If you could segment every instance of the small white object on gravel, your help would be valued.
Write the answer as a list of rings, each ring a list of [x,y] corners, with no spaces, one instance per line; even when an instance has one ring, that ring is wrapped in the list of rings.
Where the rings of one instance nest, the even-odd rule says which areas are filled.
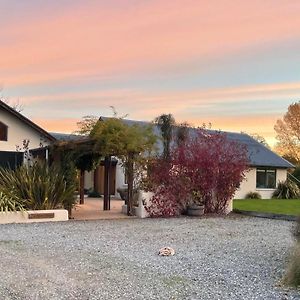
[[[163,256],[173,256],[175,254],[175,250],[173,248],[169,247],[164,247],[160,249],[158,255]]]

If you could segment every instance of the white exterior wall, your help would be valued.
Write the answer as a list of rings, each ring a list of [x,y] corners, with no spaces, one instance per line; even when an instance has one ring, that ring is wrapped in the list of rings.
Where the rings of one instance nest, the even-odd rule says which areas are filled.
[[[50,141],[49,140],[45,141],[45,137],[44,137],[37,131],[28,125],[23,122],[19,119],[8,112],[0,108],[0,121],[5,124],[8,128],[8,141],[0,141],[0,151],[16,151],[16,144],[22,148],[24,138],[30,140],[29,149],[39,148],[41,141],[44,146],[48,145]]]
[[[256,168],[252,168],[247,172],[246,177],[242,183],[241,183],[240,187],[236,192],[234,198],[235,199],[244,199],[247,193],[252,192],[257,192],[261,195],[262,199],[270,199],[275,189],[256,188]],[[285,169],[277,169],[276,172],[276,177],[277,185],[279,181],[285,181],[287,177],[287,170]]]
[[[94,171],[89,171],[91,172],[85,171],[84,178],[84,188],[87,189],[92,189],[93,191],[94,187]]]
[[[122,188],[127,187],[127,184],[125,182],[125,171],[120,160],[118,161],[116,168],[116,186],[115,184],[116,189],[115,193],[116,197],[120,197],[119,193],[117,191],[118,188]]]
[[[117,191],[118,188],[121,187],[127,187],[127,184],[125,184],[125,176],[124,169],[119,159],[118,162],[116,166],[115,189],[115,193],[114,193],[116,197],[120,197],[119,193]],[[87,189],[94,189],[94,171],[89,172],[85,171],[85,181],[84,188]]]

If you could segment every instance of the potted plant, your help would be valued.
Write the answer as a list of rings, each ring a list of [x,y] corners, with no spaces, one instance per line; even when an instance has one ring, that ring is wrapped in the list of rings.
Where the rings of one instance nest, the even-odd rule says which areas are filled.
[[[193,190],[192,192],[191,199],[188,204],[187,207],[187,215],[192,216],[200,216],[204,215],[204,211],[205,207],[202,199],[201,194],[199,191]]]

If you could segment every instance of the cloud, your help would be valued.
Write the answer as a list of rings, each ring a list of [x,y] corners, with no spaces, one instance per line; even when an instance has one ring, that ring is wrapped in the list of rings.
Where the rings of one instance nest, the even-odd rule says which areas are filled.
[[[292,51],[297,64],[297,47],[290,47],[300,39],[299,1],[267,1],[255,0],[249,1],[207,0],[99,1],[81,1],[77,0],[47,1],[42,6],[33,0],[27,0],[26,8],[10,1],[0,4],[0,83],[7,93],[11,91],[20,98],[31,117],[48,129],[59,131],[72,131],[78,119],[85,114],[109,114],[108,105],[114,105],[121,114],[129,112],[131,118],[151,120],[161,112],[170,112],[180,119],[200,123],[210,121],[224,129],[262,131],[271,136],[273,120],[282,113],[289,102],[300,97],[300,78],[291,75],[290,65],[284,64]],[[274,80],[272,69],[260,64],[258,57],[263,60],[267,56],[269,65],[276,65],[276,71],[283,69],[281,82],[254,84],[262,76],[265,83]],[[284,45],[291,45],[283,53],[272,53]],[[243,77],[253,84],[240,85],[239,77]],[[267,128],[259,129],[257,124],[265,124],[264,117],[269,120]],[[251,59],[256,60],[257,66],[250,73]]]
[[[263,116],[249,115],[251,116],[235,117],[202,117],[201,119],[197,118],[189,118],[189,124],[196,126],[200,126],[204,123],[212,123],[212,128],[219,130],[236,132],[259,133],[264,136],[269,143],[273,146],[276,143],[273,128],[276,121],[281,115],[271,115]],[[50,132],[69,133],[74,132],[77,128],[77,122],[81,120],[81,118],[33,118],[32,120],[40,126]],[[183,118],[177,118],[178,123],[186,120]],[[261,128],[261,124],[264,124],[264,129]]]
[[[41,127],[50,132],[63,133],[70,133],[74,132],[77,128],[77,122],[80,121],[80,118],[76,119],[77,118],[52,118],[54,119],[45,118],[39,119],[41,118],[32,118],[32,121],[39,125]]]
[[[170,109],[175,112],[179,112],[185,110],[189,107],[202,107],[206,108],[225,103],[234,104],[255,101],[272,100],[273,102],[278,100],[290,98],[291,99],[299,97],[300,93],[300,82],[296,82],[286,83],[248,85],[219,88],[202,89],[190,90],[150,90],[123,88],[76,92],[69,92],[44,94],[33,96],[22,97],[23,103],[38,106],[44,106],[44,103],[61,108],[80,109],[80,107],[92,108],[97,107],[103,107],[113,105],[117,107],[121,107],[125,106],[129,108],[138,107],[152,110],[158,112],[166,109]]]
[[[0,40],[9,42],[3,43],[0,49],[0,77],[4,86],[52,81],[56,81],[87,76],[110,76],[122,73],[159,70],[160,72],[177,64],[195,60],[204,62],[221,56],[236,55],[238,52],[291,38],[299,39],[300,20],[297,13],[300,7],[300,3],[295,2],[285,5],[279,2],[270,4],[255,0],[250,2],[240,1],[146,1],[139,4],[118,7],[118,5],[105,5],[101,2],[84,2],[55,13],[39,15],[37,10],[35,18],[20,20],[14,23],[6,23],[0,30]]]

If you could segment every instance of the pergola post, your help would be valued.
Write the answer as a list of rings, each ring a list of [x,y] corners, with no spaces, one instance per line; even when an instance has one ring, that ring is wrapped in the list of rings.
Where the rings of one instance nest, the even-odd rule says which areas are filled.
[[[84,182],[85,182],[84,178],[85,172],[84,170],[80,170],[80,189],[79,187],[80,193],[80,204],[84,204]]]
[[[127,214],[128,216],[132,216],[133,214],[133,183],[134,177],[133,179],[134,167],[134,162],[133,164],[134,158],[134,153],[130,153],[128,156],[127,169],[128,185],[127,198]]]
[[[111,160],[111,156],[106,156],[104,162],[104,195],[103,210],[110,210],[110,170]]]

